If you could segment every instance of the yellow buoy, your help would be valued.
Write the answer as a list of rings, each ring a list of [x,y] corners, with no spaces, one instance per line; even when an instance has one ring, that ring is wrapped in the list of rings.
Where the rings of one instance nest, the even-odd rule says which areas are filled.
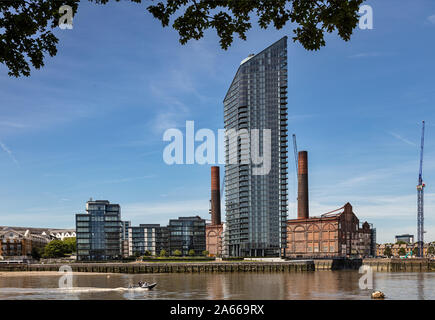
[[[385,294],[383,292],[379,291],[374,291],[376,292],[373,292],[371,296],[373,300],[374,299],[383,299],[385,298]]]

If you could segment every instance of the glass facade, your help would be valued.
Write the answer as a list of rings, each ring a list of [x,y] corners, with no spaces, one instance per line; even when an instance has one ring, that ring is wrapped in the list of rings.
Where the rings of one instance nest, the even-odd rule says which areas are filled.
[[[250,137],[252,129],[259,129],[260,135],[258,141],[251,139],[247,144],[242,135],[233,140],[226,139],[225,189],[226,213],[228,249],[231,256],[278,256],[286,244],[287,198],[287,50],[287,37],[284,37],[258,54],[250,56],[242,62],[224,99],[224,122],[226,130],[234,129],[238,132],[246,129]],[[252,161],[252,143],[259,144],[260,154],[263,149],[263,129],[269,129],[271,136],[271,148],[270,152],[271,168],[268,174],[260,175],[253,174],[253,169],[257,167]],[[230,154],[230,150],[237,150],[237,154]]]
[[[122,221],[122,238],[121,242],[122,250],[122,256],[126,258],[129,256],[129,229],[131,226],[131,221]]]
[[[143,256],[147,250],[153,255],[159,255],[162,249],[168,250],[167,227],[162,227],[158,224],[141,224],[137,227],[129,227],[129,255],[131,256],[139,254]]]
[[[117,259],[121,257],[122,224],[119,204],[110,204],[110,202],[105,200],[100,200],[92,201],[87,201],[86,208],[87,214],[76,214],[77,260],[81,261],[86,260],[106,260]]]
[[[190,250],[194,250],[196,255],[202,255],[202,252],[206,250],[206,221],[198,216],[194,217],[180,217],[177,219],[173,219],[169,221],[168,231],[169,233],[169,253],[173,255],[175,250],[180,250],[183,256],[187,256]]]
[[[129,236],[129,229],[131,226],[131,221],[122,221],[122,240],[128,240]]]

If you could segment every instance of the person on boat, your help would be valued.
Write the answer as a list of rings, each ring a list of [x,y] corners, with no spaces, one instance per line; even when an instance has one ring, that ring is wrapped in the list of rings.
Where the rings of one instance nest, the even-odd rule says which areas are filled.
[[[144,282],[140,281],[138,283],[139,287],[142,287],[143,283]]]

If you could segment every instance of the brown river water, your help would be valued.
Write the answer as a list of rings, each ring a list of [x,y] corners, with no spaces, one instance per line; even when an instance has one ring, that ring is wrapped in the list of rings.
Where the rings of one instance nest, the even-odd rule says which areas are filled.
[[[114,274],[92,273],[74,273],[72,280],[73,288],[59,288],[60,274],[55,272],[0,272],[0,300],[9,299],[97,299],[101,300],[110,299],[250,299],[268,300],[323,299],[341,300],[346,299],[370,299],[371,290],[364,290],[359,288],[359,280],[361,276],[358,271],[347,270],[343,271],[322,271],[299,273],[221,273],[187,274],[183,273],[157,274]],[[435,273],[391,273],[375,272],[373,279],[373,289],[383,291],[388,299],[428,299],[435,300]],[[140,289],[128,289],[129,284],[135,284],[140,280],[144,280],[150,283],[157,282],[157,286],[151,291]]]

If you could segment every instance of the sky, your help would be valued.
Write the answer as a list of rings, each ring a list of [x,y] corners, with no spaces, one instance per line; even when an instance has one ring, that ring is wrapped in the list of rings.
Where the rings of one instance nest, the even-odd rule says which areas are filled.
[[[127,2],[114,3],[102,6],[82,1],[74,18],[72,30],[57,28],[54,32],[60,38],[56,57],[47,57],[45,67],[33,71],[30,77],[10,78],[4,65],[0,65],[0,225],[63,228],[75,228],[75,214],[85,212],[85,202],[90,199],[106,199],[121,206],[123,220],[131,220],[134,226],[140,223],[167,223],[170,218],[198,215],[209,220],[210,164],[168,165],[163,161],[163,150],[169,144],[162,139],[165,129],[177,128],[184,132],[186,121],[194,121],[195,129],[208,128],[216,132],[223,127],[223,100],[241,61],[251,53],[259,52],[284,36],[288,36],[289,81],[288,96],[289,122],[289,218],[296,218],[296,184],[291,135],[297,134],[298,149],[309,151],[310,215],[318,215],[339,208],[349,201],[360,220],[373,223],[377,230],[377,243],[393,242],[396,234],[408,233],[416,235],[417,193],[421,128],[421,120],[427,121],[424,165],[425,195],[425,240],[435,241],[435,88],[434,84],[435,64],[435,1],[382,0],[365,2],[373,7],[374,27],[371,31],[356,29],[351,41],[345,42],[335,34],[326,36],[327,46],[313,53],[292,40],[292,25],[287,24],[282,30],[253,28],[248,32],[246,41],[236,38],[228,50],[221,50],[215,30],[208,31],[202,40],[179,44],[177,31],[164,27],[146,11],[146,6]]]

